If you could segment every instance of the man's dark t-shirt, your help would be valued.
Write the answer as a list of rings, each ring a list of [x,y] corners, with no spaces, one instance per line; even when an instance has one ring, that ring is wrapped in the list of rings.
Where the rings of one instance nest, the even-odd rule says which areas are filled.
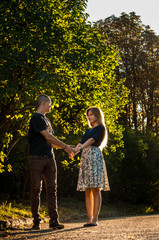
[[[52,134],[53,134],[53,131],[50,122],[44,115],[37,113],[35,113],[32,117],[30,121],[30,126],[29,130],[28,139],[30,146],[30,155],[37,155],[44,156],[48,156],[50,157],[54,155],[53,153],[53,149],[51,144],[47,143],[46,139],[43,136],[40,132],[40,131],[47,130]]]
[[[94,145],[93,143],[92,146],[97,146],[98,148],[101,144],[104,138],[105,134],[105,127],[103,125],[99,125],[95,127],[90,129],[87,129],[81,141],[79,142],[83,144],[84,143],[90,138],[93,138],[95,141]]]

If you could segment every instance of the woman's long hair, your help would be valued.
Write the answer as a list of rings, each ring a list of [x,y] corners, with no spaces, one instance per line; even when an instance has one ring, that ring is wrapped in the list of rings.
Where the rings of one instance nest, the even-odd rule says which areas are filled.
[[[103,125],[105,129],[105,133],[104,138],[100,146],[101,151],[104,147],[108,146],[107,145],[108,137],[107,128],[106,130],[104,115],[101,109],[97,107],[94,106],[89,108],[86,110],[86,115],[88,118],[88,112],[91,110],[93,114],[97,117],[97,120],[98,124]],[[89,126],[92,127],[89,121],[88,122]]]

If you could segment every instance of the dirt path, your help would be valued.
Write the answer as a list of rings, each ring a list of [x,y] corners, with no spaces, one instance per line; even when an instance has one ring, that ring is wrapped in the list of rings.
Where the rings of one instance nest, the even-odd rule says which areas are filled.
[[[1,237],[0,239],[23,239],[46,240],[53,240],[51,239],[61,240],[65,239],[70,240],[84,240],[88,239],[95,240],[104,240],[102,239],[112,240],[159,240],[159,215],[151,215],[147,216],[124,217],[114,218],[110,218],[103,220],[99,220],[99,226],[95,227],[83,228],[83,222],[69,223],[65,223],[65,228],[61,230],[54,230],[48,229],[48,223],[41,224],[41,230],[31,230],[28,228],[21,230],[14,230],[10,231],[6,237]]]

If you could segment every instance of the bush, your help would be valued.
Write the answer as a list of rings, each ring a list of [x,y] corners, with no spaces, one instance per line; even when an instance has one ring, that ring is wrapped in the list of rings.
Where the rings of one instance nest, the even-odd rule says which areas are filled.
[[[156,193],[158,196],[159,190],[158,186],[159,184],[158,180],[159,172],[159,154],[158,156],[159,149],[158,138],[150,132],[145,133],[141,133],[135,130],[130,129],[126,129],[124,133],[124,149],[119,148],[115,153],[110,153],[108,157],[108,167],[110,171],[110,176],[111,194],[110,196],[111,200],[123,200],[129,201],[133,203],[143,203],[153,205],[153,202],[156,207]]]

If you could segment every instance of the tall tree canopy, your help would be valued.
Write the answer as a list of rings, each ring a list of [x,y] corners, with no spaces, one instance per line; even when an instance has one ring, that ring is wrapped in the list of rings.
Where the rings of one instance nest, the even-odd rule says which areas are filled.
[[[4,161],[9,158],[9,154],[15,145],[21,138],[27,134],[28,125],[30,117],[34,109],[34,98],[41,93],[49,94],[53,102],[53,110],[50,117],[56,130],[57,135],[62,137],[67,136],[70,132],[74,133],[79,133],[86,123],[84,114],[87,107],[91,105],[96,105],[102,108],[105,115],[108,129],[113,134],[119,146],[122,135],[122,127],[117,124],[119,116],[124,110],[124,106],[127,100],[128,90],[123,84],[123,79],[116,79],[116,75],[115,70],[118,65],[119,55],[118,51],[113,47],[108,45],[97,29],[86,22],[87,14],[84,13],[86,5],[86,0],[18,0],[12,0],[8,1],[1,1],[0,5],[1,21],[0,43],[1,57],[0,108],[0,138],[1,156],[0,171],[3,172]]]
[[[131,14],[122,13],[120,17],[117,17],[113,15],[103,20],[98,21],[96,25],[109,44],[118,46],[120,54],[122,60],[117,75],[119,79],[125,77],[126,79],[125,83],[130,91],[129,97],[129,101],[126,107],[125,121],[124,122],[129,125],[129,126],[142,131],[149,129],[153,130],[157,135],[159,131],[159,81],[159,36],[156,36],[154,32],[147,26],[143,25],[140,19],[140,16],[138,16],[133,12],[129,13]]]

